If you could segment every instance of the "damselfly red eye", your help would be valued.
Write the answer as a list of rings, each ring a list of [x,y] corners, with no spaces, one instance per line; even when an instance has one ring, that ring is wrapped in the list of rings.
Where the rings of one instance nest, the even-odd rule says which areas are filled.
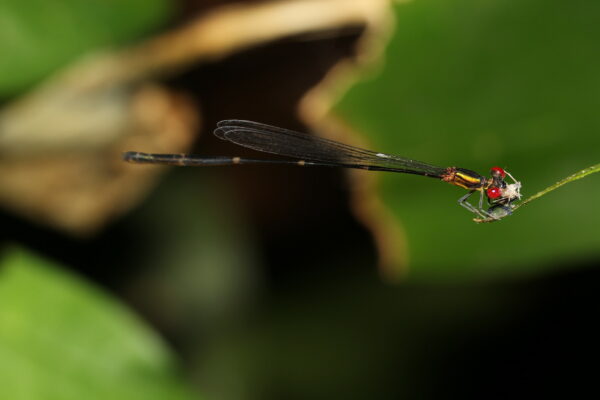
[[[500,197],[502,194],[501,189],[497,187],[489,187],[486,192],[489,199],[496,199]]]
[[[495,166],[497,167],[491,167],[491,174],[493,177],[497,177],[500,176],[503,180],[506,176],[506,173],[503,168]]]

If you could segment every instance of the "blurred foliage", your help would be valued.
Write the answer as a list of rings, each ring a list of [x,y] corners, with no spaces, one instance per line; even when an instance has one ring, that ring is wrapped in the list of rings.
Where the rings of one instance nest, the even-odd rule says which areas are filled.
[[[495,224],[476,225],[456,201],[465,191],[430,179],[382,173],[381,195],[395,217],[386,223],[404,227],[410,251],[412,277],[424,281],[385,286],[359,247],[371,248],[370,241],[345,241],[335,219],[321,218],[306,235],[285,235],[290,230],[302,230],[298,217],[272,229],[271,235],[295,241],[276,254],[264,244],[267,228],[252,220],[246,189],[262,190],[232,178],[234,169],[173,169],[140,207],[90,242],[53,238],[42,245],[69,259],[68,266],[111,276],[110,283],[170,340],[186,362],[187,379],[217,398],[384,398],[389,392],[417,398],[448,398],[448,384],[484,390],[511,390],[511,376],[527,382],[542,367],[542,386],[548,386],[547,374],[573,362],[556,362],[562,345],[570,352],[583,333],[596,332],[589,325],[597,279],[582,277],[590,286],[581,296],[581,284],[564,293],[564,277],[558,276],[557,300],[544,309],[527,279],[516,290],[505,282],[452,283],[447,281],[539,271],[557,265],[569,266],[598,249],[598,215],[589,199],[598,198],[597,176],[577,182]],[[600,121],[596,114],[600,83],[597,47],[599,5],[588,2],[472,0],[419,0],[397,6],[397,29],[379,74],[355,86],[337,107],[340,113],[371,138],[371,148],[443,165],[457,165],[484,173],[493,165],[505,166],[524,183],[525,198],[578,169],[597,163]],[[156,335],[110,297],[70,273],[23,250],[13,249],[0,262],[0,399],[181,399],[193,396],[178,375],[175,359]],[[0,47],[4,50],[0,73],[0,99],[32,86],[53,70],[87,51],[127,41],[163,22],[168,12],[168,0],[58,1],[51,3],[4,1],[0,7]],[[268,116],[282,109],[265,106],[272,93],[296,90],[299,70],[291,69],[289,86],[277,84],[251,49],[241,57],[258,59],[225,67],[217,61],[211,68],[222,69],[221,81],[198,68],[199,80],[184,76],[180,85],[200,98],[206,126],[231,108],[238,91],[254,91],[243,113]],[[528,331],[523,326],[541,316],[550,317],[548,324]],[[320,240],[333,251],[308,250],[306,244]],[[330,222],[340,234],[326,236],[318,230]],[[515,332],[501,347],[487,339]],[[266,199],[264,208],[275,207],[271,191],[256,198]],[[529,357],[542,360],[525,370],[520,361]],[[327,195],[309,186],[314,204]],[[299,190],[295,181],[274,191]],[[269,172],[260,172],[260,181],[269,181]],[[254,88],[264,91],[259,103]],[[232,71],[246,79],[232,80]],[[322,62],[318,55],[305,60]]]
[[[0,4],[0,47],[2,51],[2,61],[0,65],[0,98],[10,96],[30,87],[61,66],[90,50],[119,44],[137,37],[167,20],[171,3],[167,0],[116,0],[96,2],[83,0],[55,0],[50,2],[43,0],[3,0]]]
[[[258,306],[264,277],[256,247],[257,237],[247,230],[248,224],[241,216],[239,198],[227,182],[233,170],[171,169],[165,180],[131,216],[131,224],[136,231],[129,240],[129,244],[139,248],[141,255],[134,263],[143,269],[143,274],[135,279],[127,297],[168,337],[177,338],[177,349],[183,349],[187,370],[193,384],[203,392],[216,398],[243,399],[249,387],[240,384],[233,372],[237,367],[228,361],[221,365],[221,354],[214,356],[214,347],[229,332],[245,332],[248,317]],[[211,357],[217,357],[218,363],[213,362]],[[225,393],[234,393],[229,397],[224,397]]]
[[[151,311],[166,329],[199,329],[204,332],[218,330],[221,324],[238,317],[252,302],[256,287],[260,280],[257,276],[257,256],[253,247],[254,240],[245,230],[246,225],[240,216],[239,207],[232,192],[217,179],[211,179],[210,172],[200,169],[176,169],[170,171],[169,175],[132,216],[132,224],[138,230],[130,241],[141,245],[141,259],[135,263],[144,266],[144,275],[139,282],[135,295],[141,298],[152,299]],[[169,326],[169,324],[182,322],[187,326]]]
[[[173,359],[159,339],[126,310],[102,293],[56,266],[19,249],[12,249],[4,257],[0,265],[0,396],[16,400],[41,399],[185,399],[191,397],[175,373]]]
[[[359,130],[371,135],[371,148],[445,166],[455,165],[485,173],[494,165],[505,167],[522,183],[525,197],[578,170],[598,162],[600,119],[597,109],[600,102],[600,55],[598,51],[600,3],[578,0],[566,3],[558,0],[489,1],[461,0],[450,2],[439,0],[420,0],[396,6],[397,26],[380,73],[356,85],[336,107]],[[597,253],[600,243],[596,228],[600,223],[600,214],[594,210],[592,200],[600,197],[600,185],[591,177],[550,195],[512,216],[494,224],[473,224],[470,215],[455,203],[464,191],[427,179],[396,174],[382,174],[381,196],[396,218],[389,223],[401,224],[407,233],[412,277],[419,279],[446,279],[532,272],[569,259],[581,259]]]

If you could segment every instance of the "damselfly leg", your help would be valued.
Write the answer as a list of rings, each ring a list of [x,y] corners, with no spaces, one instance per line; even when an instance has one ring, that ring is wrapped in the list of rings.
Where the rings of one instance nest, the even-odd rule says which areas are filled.
[[[469,197],[479,190],[472,190],[458,200],[459,205],[460,205],[471,212],[482,218],[493,218],[492,215],[483,209],[483,200],[484,196],[482,190],[479,202],[479,207],[478,208],[474,206],[468,202]]]

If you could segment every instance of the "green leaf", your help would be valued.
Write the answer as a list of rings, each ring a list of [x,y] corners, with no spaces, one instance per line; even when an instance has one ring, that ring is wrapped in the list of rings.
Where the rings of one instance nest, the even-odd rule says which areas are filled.
[[[165,22],[169,12],[169,2],[165,0],[120,0],[100,1],[78,0],[55,0],[51,1],[39,0],[1,0],[0,5],[0,49],[2,49],[2,62],[0,62],[0,98],[16,94],[28,88],[62,66],[91,50],[122,44],[138,37]]]
[[[394,36],[386,51],[385,64],[379,74],[357,84],[337,106],[337,112],[371,138],[372,147],[378,151],[393,153],[443,166],[459,166],[486,174],[493,165],[504,167],[523,183],[522,193],[526,196],[539,190],[555,179],[597,162],[600,145],[600,114],[596,111],[600,100],[600,55],[598,51],[600,3],[578,0],[566,3],[558,0],[489,1],[469,0],[420,0],[396,6],[397,23]],[[393,224],[401,225],[406,230],[412,277],[423,279],[453,279],[534,272],[560,264],[569,265],[567,260],[598,255],[600,215],[595,209],[600,193],[600,185],[588,179],[557,192],[543,201],[495,224],[473,224],[470,215],[455,204],[464,191],[432,180],[397,174],[382,174],[381,197],[394,215]]]
[[[175,372],[174,360],[160,340],[129,312],[105,294],[62,269],[24,251],[12,249],[3,259],[0,265],[0,389],[2,397],[13,400],[54,399],[186,399],[191,397]]]

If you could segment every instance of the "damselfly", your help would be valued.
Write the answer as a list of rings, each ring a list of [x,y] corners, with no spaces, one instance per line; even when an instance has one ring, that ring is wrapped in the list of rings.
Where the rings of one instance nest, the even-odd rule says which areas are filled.
[[[498,218],[493,215],[506,215],[510,213],[512,203],[521,198],[520,190],[521,184],[510,173],[499,167],[491,167],[491,177],[487,178],[471,170],[455,167],[440,167],[399,156],[370,151],[334,141],[264,124],[245,120],[225,120],[218,123],[214,133],[219,138],[250,149],[293,158],[294,160],[249,159],[238,157],[208,157],[184,154],[152,154],[137,152],[127,152],[123,154],[123,160],[134,163],[163,164],[181,166],[212,166],[258,164],[289,164],[301,166],[321,166],[351,168],[378,171],[385,171],[412,174],[435,178],[466,189],[469,192],[458,200],[460,205],[482,218]],[[467,201],[474,192],[480,192],[480,198],[477,207]],[[489,210],[483,209],[485,197],[490,205]],[[502,208],[502,213],[489,212]],[[505,182],[507,175],[513,183]]]

